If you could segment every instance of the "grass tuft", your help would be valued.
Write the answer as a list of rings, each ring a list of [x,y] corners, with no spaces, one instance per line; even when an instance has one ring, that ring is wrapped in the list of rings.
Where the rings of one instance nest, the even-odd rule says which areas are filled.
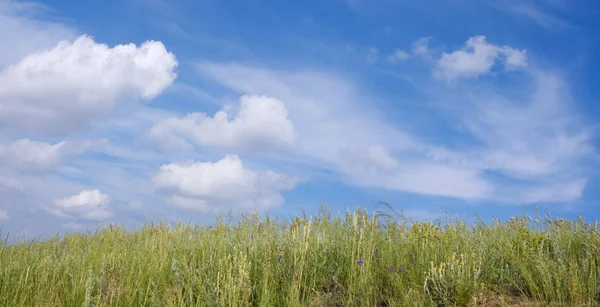
[[[503,223],[497,220],[490,224],[479,222],[470,225],[458,219],[451,221],[414,221],[392,211],[370,213],[360,208],[334,216],[323,206],[318,214],[286,220],[268,217],[262,220],[255,214],[246,214],[236,223],[219,218],[213,226],[149,224],[133,232],[114,224],[93,233],[70,233],[62,237],[8,245],[6,240],[0,243],[0,305],[7,306],[482,306],[600,306],[600,232],[597,224],[545,217],[516,216]]]

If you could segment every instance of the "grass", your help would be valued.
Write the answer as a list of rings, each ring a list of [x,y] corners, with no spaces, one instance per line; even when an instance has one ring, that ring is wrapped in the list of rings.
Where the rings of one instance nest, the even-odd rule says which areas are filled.
[[[287,221],[267,217],[261,220],[256,214],[247,214],[237,223],[220,218],[211,226],[150,224],[132,232],[113,225],[92,233],[73,233],[44,240],[0,245],[0,305],[6,306],[518,306],[600,306],[600,225],[546,217],[537,219],[518,215],[504,222],[496,220],[489,225],[479,221],[469,225],[461,220],[424,222],[412,221],[402,216],[394,219],[360,209],[335,216],[322,207],[320,212],[310,217],[303,215]]]

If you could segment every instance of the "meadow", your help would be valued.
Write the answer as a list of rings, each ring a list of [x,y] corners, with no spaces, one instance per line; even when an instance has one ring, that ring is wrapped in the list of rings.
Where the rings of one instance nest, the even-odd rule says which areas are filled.
[[[126,230],[123,226],[111,225],[93,232],[71,232],[61,237],[8,244],[6,240],[0,245],[0,306],[600,306],[600,225],[579,219],[574,221],[542,216],[517,215],[505,221],[494,220],[486,224],[480,220],[468,223],[461,219],[414,221],[392,211],[370,213],[363,209],[334,214],[323,206],[317,213],[284,219],[245,214],[238,220],[221,216],[213,224],[202,226],[188,224],[148,224],[136,230]]]

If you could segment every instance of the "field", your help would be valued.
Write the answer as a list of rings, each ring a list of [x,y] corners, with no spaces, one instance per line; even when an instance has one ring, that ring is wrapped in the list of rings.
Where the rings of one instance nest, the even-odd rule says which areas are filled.
[[[133,232],[115,225],[87,233],[70,233],[62,237],[10,244],[4,241],[0,248],[0,305],[7,306],[600,306],[600,225],[579,220],[571,221],[543,216],[516,216],[506,221],[495,220],[488,224],[479,221],[468,223],[459,219],[416,222],[390,211],[370,213],[362,209],[333,215],[330,210],[322,207],[319,212],[286,220],[247,214],[236,222],[229,218],[218,218],[211,226],[150,224]]]

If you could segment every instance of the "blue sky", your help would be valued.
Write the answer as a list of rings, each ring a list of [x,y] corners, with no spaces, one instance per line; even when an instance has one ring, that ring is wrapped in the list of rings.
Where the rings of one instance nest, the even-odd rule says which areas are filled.
[[[359,206],[374,209],[381,200],[415,218],[437,218],[445,210],[465,217],[504,218],[523,212],[524,203],[558,217],[598,219],[600,188],[598,144],[600,41],[598,37],[600,5],[593,1],[548,0],[515,2],[504,0],[466,1],[391,1],[338,0],[289,2],[276,1],[156,0],[23,2],[2,0],[0,4],[0,45],[9,47],[0,49],[0,226],[12,236],[39,237],[116,222],[134,227],[149,221],[188,221],[204,223],[221,214],[256,211],[285,217],[317,209],[321,201],[337,210]]]

